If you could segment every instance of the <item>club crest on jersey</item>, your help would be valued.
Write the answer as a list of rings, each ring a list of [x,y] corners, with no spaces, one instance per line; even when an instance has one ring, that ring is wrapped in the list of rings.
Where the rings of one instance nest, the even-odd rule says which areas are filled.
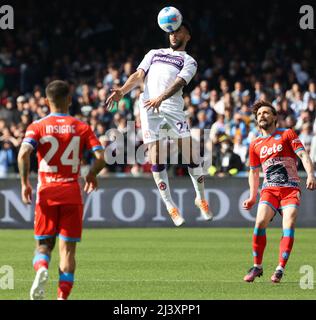
[[[276,140],[279,140],[283,137],[279,134],[278,134],[274,136],[275,141]]]
[[[158,188],[163,191],[167,189],[167,187],[166,183],[162,182],[161,181],[158,185]]]
[[[282,144],[277,145],[274,143],[272,147],[263,146],[260,150],[260,158],[265,158],[267,156],[281,152],[283,149],[283,148]]]

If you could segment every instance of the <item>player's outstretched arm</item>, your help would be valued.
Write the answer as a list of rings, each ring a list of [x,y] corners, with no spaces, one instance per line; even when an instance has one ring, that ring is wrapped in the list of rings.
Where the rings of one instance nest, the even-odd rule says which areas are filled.
[[[89,172],[85,178],[85,182],[84,191],[88,193],[88,194],[97,189],[98,185],[97,180],[97,176],[100,171],[105,167],[104,152],[103,150],[95,150],[94,153],[96,159],[93,165],[90,169]]]
[[[243,208],[247,210],[251,210],[256,201],[257,193],[258,193],[260,177],[259,174],[259,168],[254,168],[256,169],[250,169],[249,174],[249,178],[248,178],[250,190],[250,194],[249,198],[245,200],[243,204]]]
[[[147,111],[151,109],[157,109],[159,113],[159,108],[162,102],[172,96],[186,85],[186,81],[183,79],[179,77],[178,76],[172,86],[165,90],[159,97],[155,98],[145,101],[144,105],[147,110]]]
[[[18,158],[18,165],[21,182],[21,193],[22,201],[26,204],[31,204],[32,198],[32,187],[29,181],[30,161],[30,156],[33,150],[33,149],[30,145],[26,144],[22,144],[22,145],[19,151]]]
[[[117,89],[113,89],[111,94],[106,101],[106,103],[107,109],[111,110],[114,106],[114,102],[119,102],[123,97],[123,96],[129,92],[142,82],[145,76],[145,72],[141,69],[138,69],[137,71],[130,76],[122,87]]]
[[[297,152],[298,157],[301,159],[302,163],[307,174],[306,187],[309,190],[315,190],[316,188],[316,180],[315,178],[313,164],[311,159],[309,155],[306,151],[307,150],[301,150]]]

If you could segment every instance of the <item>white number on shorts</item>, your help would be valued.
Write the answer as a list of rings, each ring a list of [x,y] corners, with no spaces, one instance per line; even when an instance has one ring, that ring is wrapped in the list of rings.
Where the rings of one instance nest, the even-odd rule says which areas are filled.
[[[180,121],[176,123],[176,124],[178,128],[179,133],[184,133],[182,132],[188,131],[188,125],[186,121],[182,122]]]
[[[79,168],[80,161],[79,157],[80,141],[80,137],[73,137],[69,144],[63,153],[60,159],[62,165],[72,165],[72,173],[77,173]],[[55,137],[51,136],[45,136],[40,139],[40,144],[50,143],[51,147],[41,161],[39,165],[39,171],[47,173],[57,173],[59,167],[49,165],[49,163],[56,153],[59,147],[59,142]],[[70,158],[71,153],[72,157]]]

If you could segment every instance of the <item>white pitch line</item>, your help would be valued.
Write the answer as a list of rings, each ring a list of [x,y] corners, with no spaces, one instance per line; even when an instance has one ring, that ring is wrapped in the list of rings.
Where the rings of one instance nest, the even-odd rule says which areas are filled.
[[[180,282],[178,283],[185,282],[198,282],[203,283],[207,282],[212,283],[247,283],[242,280],[240,281],[222,280],[192,280],[182,279],[184,280],[176,279],[147,279],[139,280],[117,279],[75,279],[76,282],[135,282],[133,283],[142,282]],[[280,284],[299,284],[299,281],[284,281]],[[19,279],[15,279],[15,281],[22,282],[33,282],[33,280]],[[271,281],[260,281],[256,282],[254,283],[271,283]],[[56,279],[49,280],[53,282],[58,282],[58,280]],[[316,281],[312,283],[316,284]]]

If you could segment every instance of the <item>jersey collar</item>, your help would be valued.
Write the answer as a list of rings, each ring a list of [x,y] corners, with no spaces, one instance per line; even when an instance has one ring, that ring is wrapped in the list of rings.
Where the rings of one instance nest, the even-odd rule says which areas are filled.
[[[186,53],[186,51],[184,50],[173,50],[170,46],[169,51],[171,51],[173,53],[177,52],[178,53]]]
[[[69,116],[69,114],[65,113],[50,113],[51,116]]]
[[[265,136],[262,134],[258,137],[262,138],[266,138],[270,137],[274,135],[278,129],[275,129],[271,134]]]

